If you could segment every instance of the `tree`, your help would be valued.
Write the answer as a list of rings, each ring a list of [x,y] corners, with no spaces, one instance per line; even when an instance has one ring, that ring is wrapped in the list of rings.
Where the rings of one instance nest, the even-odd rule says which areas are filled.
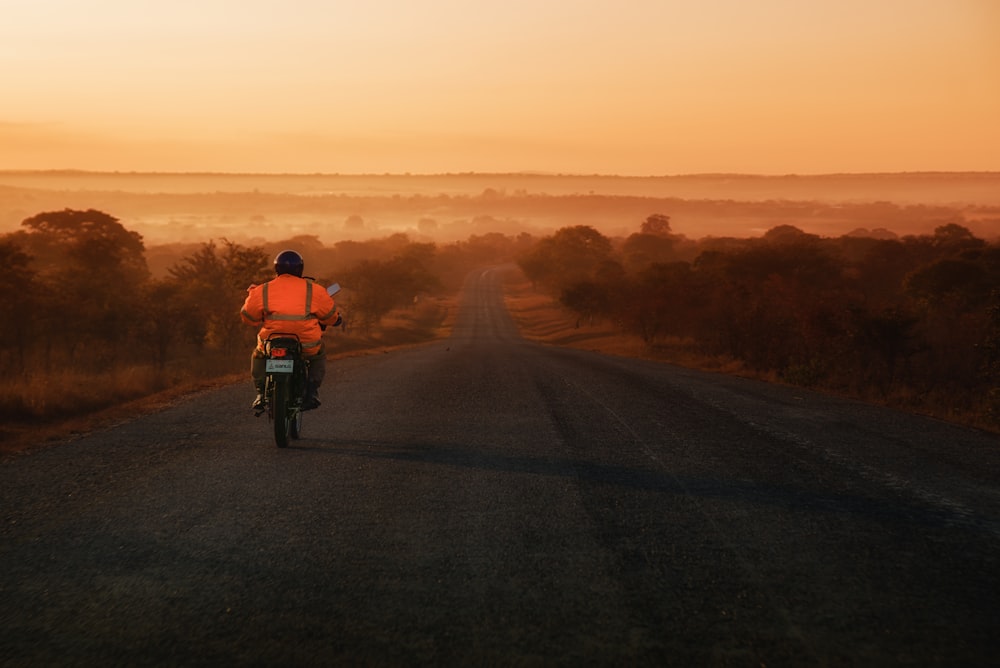
[[[794,226],[785,224],[777,226],[770,229],[763,235],[763,240],[769,243],[776,244],[800,244],[811,241],[817,241],[819,237],[809,234]]]
[[[42,312],[48,314],[48,322],[43,324],[41,333],[50,347],[53,337],[59,337],[63,327],[72,324],[72,336],[65,340],[70,362],[75,362],[75,352],[85,347],[90,351],[88,358],[100,365],[112,356],[120,357],[128,353],[127,342],[137,325],[135,315],[140,308],[142,285],[149,277],[141,234],[125,229],[112,215],[92,209],[84,211],[66,209],[62,211],[40,213],[23,221],[24,231],[18,236],[42,268],[38,273],[46,300],[38,305]]]
[[[950,393],[952,402],[960,395],[974,396],[974,388],[985,382],[983,370],[989,355],[983,343],[989,341],[992,324],[990,310],[997,286],[1000,282],[1000,248],[971,246],[954,254],[954,244],[940,250],[945,256],[915,270],[905,280],[906,295],[910,297],[921,318],[920,331],[924,346],[919,357],[916,380],[929,388]]]
[[[917,350],[917,340],[915,328],[919,321],[919,317],[896,308],[891,308],[878,312],[872,312],[856,306],[851,310],[856,326],[853,338],[855,349],[860,358],[860,368],[864,370],[866,382],[878,386],[883,396],[887,395],[896,379],[899,360],[908,360]],[[881,373],[870,365],[871,357],[880,362],[885,372]]]
[[[866,296],[868,301],[888,309],[898,303],[903,292],[904,277],[913,270],[915,261],[913,255],[914,245],[892,240],[875,240],[861,259],[855,262],[852,268],[858,278],[858,285]]]
[[[845,282],[843,262],[817,240],[807,240],[802,243],[777,243],[764,239],[736,252],[699,258],[701,267],[714,269],[718,280],[713,297],[717,331],[725,332],[732,356],[747,360],[754,368],[781,370],[793,363],[801,368],[815,365],[818,357],[830,357],[829,338],[842,338]],[[801,236],[792,232],[789,236],[797,239]]]
[[[161,371],[165,368],[173,345],[177,341],[182,338],[182,330],[186,318],[190,317],[183,299],[184,287],[180,282],[168,280],[154,280],[147,283],[144,290],[146,307],[143,320],[147,345],[152,350],[154,363],[157,369]]]
[[[640,229],[642,234],[664,237],[669,237],[671,234],[670,216],[662,214],[652,214],[642,223]]]
[[[694,279],[691,265],[685,262],[654,263],[643,270],[619,293],[620,304],[617,310],[626,329],[639,335],[645,343],[650,344],[660,337],[669,334],[682,334],[689,325],[693,311],[699,300],[700,295],[694,288]]]
[[[981,264],[972,260],[961,258],[947,258],[935,262],[920,269],[908,276],[905,282],[906,289],[913,295],[935,303],[948,300],[965,307],[969,307],[985,300],[996,283]]]
[[[357,316],[363,329],[368,330],[377,323],[394,308],[412,305],[419,294],[439,289],[441,284],[437,277],[430,272],[426,266],[433,258],[435,248],[433,244],[411,244],[391,260],[363,260],[344,276],[344,286],[350,289],[351,314]]]
[[[519,264],[527,277],[534,282],[559,290],[570,285],[593,278],[597,269],[605,262],[611,258],[611,241],[592,227],[580,225],[560,229],[554,235],[541,239],[536,245],[533,250],[519,260]]]
[[[608,308],[609,292],[605,287],[593,281],[581,281],[563,289],[559,298],[559,302],[582,317],[586,317],[592,321],[594,316]],[[579,318],[576,325],[579,326]]]
[[[975,237],[969,229],[956,223],[949,223],[935,228],[932,240],[933,245],[937,247],[953,251],[972,248],[980,248],[986,245],[986,242]]]
[[[26,369],[26,361],[29,342],[35,339],[35,333],[39,324],[37,301],[39,296],[36,273],[31,266],[32,258],[22,250],[20,246],[11,239],[0,239],[0,265],[4,270],[0,274],[0,293],[4,300],[4,317],[0,319],[0,339],[6,343],[0,350],[0,370],[7,368],[21,373]]]
[[[22,225],[27,230],[26,242],[32,253],[42,265],[57,268],[67,264],[75,264],[75,269],[97,269],[115,273],[116,277],[134,283],[139,283],[148,277],[142,236],[136,232],[127,230],[117,219],[109,214],[93,209],[85,211],[66,209],[62,211],[41,213],[23,220]]]
[[[238,316],[239,309],[246,297],[246,290],[252,284],[269,280],[269,256],[259,247],[248,247],[223,239],[224,250],[220,253],[215,241],[207,242],[194,254],[172,266],[168,272],[171,280],[181,287],[172,297],[184,305],[177,324],[187,339],[193,343],[231,352],[245,345],[244,326]]]
[[[629,236],[622,245],[622,251],[626,264],[632,271],[637,272],[653,264],[670,262],[674,257],[675,241],[672,237],[649,233],[637,233]]]

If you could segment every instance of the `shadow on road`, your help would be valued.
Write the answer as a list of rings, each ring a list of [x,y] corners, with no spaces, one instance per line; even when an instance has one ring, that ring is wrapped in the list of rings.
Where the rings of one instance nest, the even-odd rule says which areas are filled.
[[[508,455],[460,447],[448,447],[437,444],[414,444],[403,446],[387,446],[383,443],[358,441],[345,445],[330,445],[328,441],[303,440],[295,449],[332,455],[489,471],[570,479],[591,487],[616,487],[696,499],[711,499],[775,507],[791,512],[847,515],[923,528],[948,526],[978,529],[1000,535],[1000,526],[993,526],[988,518],[968,515],[943,508],[921,505],[902,499],[887,500],[848,494],[817,494],[810,490],[760,481],[728,479],[680,475],[648,468],[633,467],[575,459]]]

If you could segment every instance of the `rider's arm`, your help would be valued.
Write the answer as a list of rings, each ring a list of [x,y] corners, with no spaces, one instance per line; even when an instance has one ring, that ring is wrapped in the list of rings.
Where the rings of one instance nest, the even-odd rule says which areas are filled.
[[[324,291],[314,293],[313,313],[317,318],[321,326],[336,326],[341,319],[337,308],[334,299]]]
[[[248,295],[241,310],[240,315],[243,322],[249,325],[257,326],[262,325],[264,320],[262,290],[262,286],[251,286],[248,290]]]

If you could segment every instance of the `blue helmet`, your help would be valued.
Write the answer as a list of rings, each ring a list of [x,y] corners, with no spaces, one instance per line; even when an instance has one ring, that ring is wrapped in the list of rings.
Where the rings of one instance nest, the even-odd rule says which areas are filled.
[[[304,269],[304,261],[302,257],[298,252],[291,250],[285,250],[278,254],[274,261],[274,270],[277,275],[290,274],[301,277]]]

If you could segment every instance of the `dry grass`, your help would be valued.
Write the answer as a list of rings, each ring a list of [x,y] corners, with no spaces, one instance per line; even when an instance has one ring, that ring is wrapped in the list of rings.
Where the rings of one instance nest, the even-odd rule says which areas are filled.
[[[92,431],[168,407],[180,398],[198,392],[248,381],[249,350],[237,360],[204,360],[194,364],[187,362],[174,371],[158,371],[150,366],[131,366],[112,369],[99,375],[70,371],[17,379],[7,378],[0,387],[0,456],[16,453]],[[457,297],[424,300],[416,306],[395,312],[386,317],[381,325],[367,334],[335,330],[326,336],[329,359],[388,352],[447,337],[450,333],[457,308]],[[248,369],[234,373],[234,369]],[[195,368],[200,374],[190,373]]]
[[[667,338],[650,347],[637,336],[624,333],[611,322],[585,323],[551,296],[536,292],[519,272],[511,272],[505,284],[505,303],[524,338],[544,343],[582,349],[606,354],[660,361],[700,370],[755,379],[767,382],[789,384],[775,372],[759,372],[747,367],[742,361],[723,356],[711,356],[699,353],[691,341]],[[815,391],[861,400],[992,432],[1000,432],[997,416],[1000,411],[1000,397],[984,397],[978,406],[962,409],[949,405],[949,397],[915,396],[911,389],[901,388],[889,396],[861,396],[832,388],[810,387]]]
[[[70,374],[63,375],[63,380],[71,379],[76,384],[64,392],[58,385],[58,379],[38,379],[20,386],[27,394],[22,401],[36,410],[56,411],[63,407],[62,412],[36,417],[26,414],[16,421],[6,421],[0,431],[0,455],[12,454],[66,439],[168,407],[180,398],[197,392],[224,386],[245,378],[245,374],[217,376],[208,378],[178,380],[166,389],[157,390],[159,380],[148,386],[137,384],[137,379],[149,373],[145,371],[125,370],[101,379]],[[0,391],[0,401],[7,407],[11,392],[19,388],[7,386]],[[106,394],[104,400],[94,399],[99,387],[105,387],[115,400],[109,405]],[[82,383],[92,388],[85,392],[74,388]],[[124,378],[122,385],[115,385],[115,378]]]
[[[505,303],[522,335],[527,339],[543,343],[587,350],[606,354],[666,361],[730,373],[740,373],[743,365],[735,361],[694,355],[688,342],[676,339],[665,339],[652,348],[638,337],[625,333],[614,323],[606,320],[593,322],[583,321],[550,296],[533,290],[529,282],[516,273],[511,273],[505,285]]]
[[[333,334],[326,337],[329,358],[334,359],[347,356],[374,354],[407,347],[445,338],[450,335],[457,309],[457,296],[425,298],[413,307],[393,311],[383,319],[379,325],[370,332],[364,332],[357,328],[349,328],[343,331],[334,330]]]
[[[609,322],[580,324],[576,317],[550,296],[533,290],[530,283],[515,273],[508,275],[504,288],[505,305],[524,338],[543,343],[609,352],[616,350],[623,354],[634,354],[639,352],[633,339],[624,335]]]

